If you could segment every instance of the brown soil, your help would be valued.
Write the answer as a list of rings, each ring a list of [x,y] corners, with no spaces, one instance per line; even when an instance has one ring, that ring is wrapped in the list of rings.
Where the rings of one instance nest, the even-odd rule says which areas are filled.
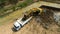
[[[43,28],[42,25],[39,25],[42,23],[38,23],[35,18],[31,20],[28,24],[24,25],[24,27],[23,27],[18,31],[16,32],[12,31],[13,23],[11,23],[4,25],[0,27],[0,34],[60,34],[60,31],[59,33],[57,29],[60,28],[56,25],[53,25],[47,29]]]
[[[53,24],[50,24],[51,26],[48,25],[47,27],[48,27],[48,29],[45,28],[44,26],[46,26],[45,23],[48,23],[44,21],[47,21],[47,18],[43,18],[43,22],[41,22],[42,20],[39,22],[37,21],[38,19],[42,19],[42,18],[37,18],[37,19],[33,18],[28,24],[24,25],[25,26],[18,31],[17,32],[12,31],[12,27],[13,27],[13,21],[1,26],[0,26],[0,34],[60,34],[60,27],[55,24],[54,24],[55,22],[50,22],[53,23]],[[39,3],[33,4],[33,6],[31,5],[31,7],[28,6],[28,8],[34,7],[34,6],[37,7],[37,6],[40,6],[40,2]],[[41,4],[45,4],[43,2]],[[2,19],[2,23],[4,23]],[[24,9],[24,10],[27,10],[27,9]],[[6,18],[5,20],[8,19]],[[51,4],[51,3],[49,5]],[[24,11],[22,10],[24,12]],[[12,17],[10,19],[11,19]],[[48,4],[47,4],[48,5]],[[52,4],[53,5],[53,4]],[[58,5],[57,5],[58,6]],[[15,13],[14,13],[15,14]],[[19,14],[19,13],[18,13]],[[16,15],[17,16],[17,15]],[[19,16],[19,15],[18,15]],[[46,19],[46,20],[45,20]],[[0,20],[1,21],[1,20]],[[43,23],[43,24],[42,24]]]

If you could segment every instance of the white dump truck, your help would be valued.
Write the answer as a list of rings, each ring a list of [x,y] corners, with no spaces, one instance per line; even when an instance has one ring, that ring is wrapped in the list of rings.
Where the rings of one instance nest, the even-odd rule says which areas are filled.
[[[21,18],[14,22],[14,28],[13,26],[14,30],[18,31],[20,29],[33,18],[31,17],[27,18],[29,19],[23,20],[22,19],[24,18]]]
[[[14,22],[14,28],[13,26],[14,30],[16,30],[17,31],[23,27],[21,26],[23,26],[30,21],[33,17],[34,15],[34,17],[37,16],[37,15],[42,13],[42,9],[41,8],[37,9],[38,8],[34,8],[30,10],[25,13],[23,17]]]

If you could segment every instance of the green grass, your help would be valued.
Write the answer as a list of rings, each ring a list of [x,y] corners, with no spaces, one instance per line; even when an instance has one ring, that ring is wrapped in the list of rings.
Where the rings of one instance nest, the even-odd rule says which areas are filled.
[[[14,5],[7,8],[2,8],[2,9],[0,9],[0,17],[3,17],[6,16],[8,14],[12,13],[12,12],[16,11],[18,9],[25,7],[30,4],[29,3],[31,4],[33,2],[33,0],[27,0],[23,2],[18,4],[18,5]],[[12,12],[8,12],[8,13],[6,13],[8,10],[12,10]],[[17,8],[17,7],[20,7],[20,8]],[[16,9],[17,8],[17,9]]]

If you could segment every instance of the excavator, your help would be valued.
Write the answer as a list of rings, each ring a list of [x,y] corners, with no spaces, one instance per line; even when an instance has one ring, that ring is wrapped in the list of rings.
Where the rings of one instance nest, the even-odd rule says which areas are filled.
[[[13,29],[16,31],[20,30],[23,26],[27,23],[34,17],[38,15],[42,15],[40,14],[44,13],[42,8],[34,8],[30,9],[30,10],[25,12],[23,17],[19,19],[15,22],[14,22],[13,26],[14,25]]]
[[[25,20],[32,16],[33,17],[38,16],[36,15],[42,14],[43,11],[42,8],[33,8],[28,11],[26,11],[22,20],[24,21]]]

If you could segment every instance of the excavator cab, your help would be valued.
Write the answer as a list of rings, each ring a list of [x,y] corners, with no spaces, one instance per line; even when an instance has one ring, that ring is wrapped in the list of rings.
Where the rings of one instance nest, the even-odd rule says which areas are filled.
[[[32,10],[33,14],[32,12],[33,16],[36,16],[42,13],[42,8],[33,8]]]
[[[24,21],[26,20],[28,16],[24,15],[23,19],[21,20]]]
[[[27,10],[25,14],[24,15],[23,20],[22,18],[23,21],[27,19],[32,16],[36,16],[39,15],[40,12],[41,15],[42,9],[38,8],[33,8],[28,11]]]
[[[33,16],[37,16],[40,12],[40,10],[36,10],[33,12]]]
[[[25,21],[27,19],[31,16],[30,14],[31,10],[30,12],[28,11],[27,10],[24,14],[24,16],[22,20],[23,21]]]

